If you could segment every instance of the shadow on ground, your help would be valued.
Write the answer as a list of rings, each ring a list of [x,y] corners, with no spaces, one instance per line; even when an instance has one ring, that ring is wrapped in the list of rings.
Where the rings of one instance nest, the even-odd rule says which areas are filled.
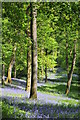
[[[27,100],[26,101],[26,103],[22,102],[21,103],[15,102],[12,97],[8,97],[10,98],[6,97],[8,98],[3,99],[3,103],[4,101],[6,105],[7,103],[8,107],[4,109],[9,111],[7,111],[8,114],[10,111],[10,106],[14,106],[15,108],[15,106],[19,108],[21,110],[25,111],[25,113],[24,117],[27,118],[58,118],[56,119],[61,118],[68,118],[68,119],[69,120],[69,118],[76,118],[80,118],[80,113],[79,115],[80,111],[80,107],[78,105],[77,107],[71,106],[58,105],[48,104],[42,104],[36,101],[30,100],[27,99],[28,98],[23,98]],[[10,99],[12,101],[14,102],[12,102],[10,103],[8,99]],[[3,111],[3,118],[5,118],[4,113]],[[14,115],[16,113],[16,109],[15,111]],[[9,113],[11,114],[12,114],[14,113]]]
[[[56,93],[61,94],[65,94],[66,89],[66,85],[64,84],[56,84],[56,86],[54,82],[51,86],[49,86],[47,85],[38,87],[38,91],[43,92],[54,93],[52,94]],[[74,85],[73,83],[71,86],[70,92],[68,96],[75,99],[80,99],[80,95],[79,90],[80,89],[79,86]]]

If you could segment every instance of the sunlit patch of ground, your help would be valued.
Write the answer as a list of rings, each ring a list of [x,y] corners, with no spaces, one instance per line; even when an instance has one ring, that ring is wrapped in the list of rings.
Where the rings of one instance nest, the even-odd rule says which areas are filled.
[[[43,80],[41,84],[41,82],[36,85],[38,85],[38,89],[37,96],[38,96],[37,100],[31,100],[29,99],[29,95],[25,90],[25,81],[20,79],[19,81],[13,81],[11,85],[10,84],[5,86],[1,88],[0,95],[2,91],[2,97],[1,95],[2,101],[2,109],[3,117],[6,118],[12,118],[10,119],[18,118],[23,120],[23,118],[43,118],[45,120],[45,118],[61,118],[59,119],[66,118],[74,118],[75,120],[77,119],[79,120],[80,118],[80,97],[78,91],[80,85],[77,84],[77,82],[74,82],[71,86],[70,92],[68,96],[65,95],[66,86],[67,82],[59,82],[64,80],[60,77],[61,78],[58,83],[58,81],[57,80],[56,82],[57,78],[53,80],[53,79],[47,83],[45,84]],[[59,79],[59,76],[58,77]]]
[[[3,104],[2,108],[3,108],[2,114],[3,112],[3,117],[14,118],[21,118],[19,119],[26,118],[75,118],[75,117],[79,119],[80,115],[79,114],[80,112],[79,101],[75,99],[66,97],[67,96],[63,96],[58,94],[56,96],[56,93],[52,95],[53,94],[50,94],[38,92],[38,99],[36,100],[29,100],[28,97],[28,93],[25,91],[20,89],[7,87],[3,87],[5,88],[2,88],[2,98]]]

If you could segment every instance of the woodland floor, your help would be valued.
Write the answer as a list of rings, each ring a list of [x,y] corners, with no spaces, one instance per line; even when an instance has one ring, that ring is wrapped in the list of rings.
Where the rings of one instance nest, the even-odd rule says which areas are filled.
[[[23,79],[22,82],[17,85],[17,82],[13,81],[13,83],[11,86],[10,84],[1,88],[2,96],[1,95],[2,102],[0,102],[2,105],[2,118],[8,119],[11,118],[18,118],[19,120],[25,118],[23,119],[30,118],[41,118],[45,120],[45,118],[58,119],[60,118],[61,120],[67,118],[67,119],[71,119],[71,118],[75,120],[76,119],[80,120],[80,98],[77,90],[79,90],[76,88],[80,87],[76,84],[72,84],[72,90],[69,96],[67,96],[64,94],[66,85],[64,82],[49,82],[45,84],[44,82],[40,83],[38,83],[38,89],[37,96],[37,100],[31,100],[27,98],[29,98],[29,94],[24,90],[25,82]],[[16,83],[15,85],[14,87],[14,83]]]

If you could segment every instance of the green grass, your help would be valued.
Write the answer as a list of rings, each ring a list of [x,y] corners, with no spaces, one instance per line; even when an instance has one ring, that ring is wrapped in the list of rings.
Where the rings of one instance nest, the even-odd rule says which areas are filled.
[[[9,104],[8,101],[2,101],[2,113],[3,119],[6,118],[16,118],[20,120],[23,120],[24,117],[25,119],[25,116],[26,112],[29,117],[32,115],[34,116],[35,107],[37,107],[38,111],[41,112],[40,109],[41,107],[42,109],[42,113],[46,115],[49,114],[51,116],[53,116],[54,113],[54,117],[57,117],[57,115],[56,111],[59,109],[61,109],[63,111],[67,108],[73,108],[76,112],[77,107],[79,108],[80,104],[80,103],[79,103],[75,100],[79,100],[80,99],[80,95],[79,90],[80,85],[79,85],[75,82],[76,83],[71,84],[71,87],[70,92],[68,96],[65,95],[66,85],[67,82],[66,81],[63,85],[63,82],[57,82],[49,83],[49,82],[45,84],[45,86],[38,87],[38,91],[40,91],[42,93],[50,94],[55,96],[57,97],[52,98],[49,99],[53,100],[54,100],[54,99],[60,103],[62,103],[58,105],[60,106],[56,105],[53,105],[54,109],[55,107],[56,109],[57,110],[51,113],[51,111],[49,111],[49,113],[47,113],[48,111],[44,108],[50,109],[50,104],[42,105],[38,103],[37,103],[34,105],[30,100],[26,99],[26,103],[21,103],[23,102],[19,103],[15,102],[15,106],[17,103],[16,109],[13,105],[12,107],[12,104]],[[68,115],[65,112],[64,114],[65,118],[70,117],[68,118],[72,117],[73,118],[79,116],[80,119],[80,114],[76,113],[74,113],[76,114],[72,113]],[[14,100],[16,95],[17,94],[13,93],[6,96],[13,96],[13,102]],[[18,94],[17,96],[20,100],[23,96],[24,98],[24,95]],[[63,118],[63,114],[59,114],[59,117],[62,118]],[[58,100],[57,98],[58,96],[61,97],[62,97],[62,98],[62,99]],[[71,98],[69,101],[67,98],[69,97],[70,98]],[[23,108],[25,105],[25,110],[23,110]],[[66,99],[65,98],[64,100],[62,96],[64,96]],[[74,106],[75,103],[77,106]],[[76,79],[74,80],[76,81]],[[37,114],[36,115],[37,117]]]
[[[61,82],[58,83],[56,82],[52,84],[51,83],[47,83],[45,84],[47,85],[38,87],[38,91],[43,92],[48,94],[59,95],[63,95],[64,94],[65,95],[66,88],[66,84],[60,83]],[[76,99],[78,99],[79,101],[80,97],[79,88],[80,86],[77,84],[72,84],[71,87],[68,97]]]
[[[75,107],[68,105],[70,106],[64,106],[64,104],[58,106],[58,105],[45,104],[41,105],[42,104],[37,103],[34,105],[31,101],[29,104],[28,100],[26,103],[22,103],[18,104],[18,106],[19,108],[16,107],[15,113],[14,111],[14,107],[10,105],[6,102],[4,102],[6,101],[2,102],[2,110],[3,120],[5,118],[9,118],[7,119],[12,118],[16,118],[20,120],[24,120],[22,119],[25,118],[25,114],[27,113],[28,117],[34,116],[35,109],[36,111],[37,109],[40,114],[48,115],[49,113],[50,116],[54,116],[55,118],[58,117],[57,109],[58,111],[59,109],[64,112],[62,113],[64,114],[60,113],[59,114],[59,118],[65,118],[63,117],[68,118],[80,117],[80,115],[77,113],[73,114],[75,113],[70,113],[68,114],[63,111],[66,111],[68,112],[69,109],[66,108],[74,109],[75,112],[77,110],[75,109],[79,109]],[[50,111],[52,106],[53,110],[53,112]],[[27,111],[22,110],[25,105],[25,110]],[[37,118],[37,114],[36,112],[36,116]]]
[[[16,107],[10,105],[4,101],[3,103],[2,101],[2,116],[3,120],[5,118],[19,118],[19,120],[22,120],[25,116],[26,112],[22,110],[21,111],[18,107],[14,108]]]
[[[68,118],[73,118],[79,116],[80,118],[80,115],[77,113],[73,114],[75,113],[72,113],[68,114],[64,112],[64,111],[68,110],[67,111],[69,110],[66,108],[74,109],[75,112],[77,110],[79,106],[75,106],[73,105],[75,101],[75,99],[73,102],[72,98],[69,102],[69,100],[62,100],[58,102],[61,102],[61,105],[52,105],[48,103],[49,104],[42,104],[36,101],[34,105],[34,101],[27,99],[26,98],[26,103],[21,102],[19,103],[18,103],[14,101],[14,98],[13,100],[15,103],[15,108],[14,106],[12,106],[14,103],[12,104],[7,100],[5,98],[2,102],[2,113],[3,119],[6,118],[17,118],[19,120],[23,120],[24,117],[26,120],[25,115],[26,113],[28,116],[28,118],[32,116],[34,116],[34,114],[35,110],[39,110],[37,111],[42,114],[46,115],[50,114],[48,115],[53,116],[53,114],[55,118],[58,117],[57,109],[58,111],[59,109],[63,111],[63,114],[61,113],[59,113],[59,118],[65,118],[63,117]],[[53,112],[49,111],[51,110],[51,106],[53,106]],[[25,110],[22,109],[25,107]],[[36,116],[37,118],[37,114],[36,112]],[[54,110],[55,108],[55,112]],[[48,85],[49,87],[49,84]],[[65,103],[67,104],[64,104]]]

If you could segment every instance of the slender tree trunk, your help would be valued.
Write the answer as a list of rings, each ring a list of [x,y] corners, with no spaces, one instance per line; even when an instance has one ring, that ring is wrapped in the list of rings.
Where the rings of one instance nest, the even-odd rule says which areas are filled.
[[[66,64],[67,74],[69,74],[69,70],[68,57],[68,42],[66,38]]]
[[[46,60],[45,67],[45,84],[47,81],[47,62]],[[47,55],[47,48],[46,50],[46,57]]]
[[[39,82],[40,80],[40,72],[39,65],[39,61],[38,63],[38,69],[37,78]]]
[[[16,78],[16,62],[15,60],[14,72],[14,78]]]
[[[3,62],[2,67],[2,85],[4,85],[5,77],[5,65]],[[4,62],[4,53],[2,56],[2,61]]]
[[[15,61],[14,66],[14,78],[16,78],[16,53],[14,53],[14,57]]]
[[[47,66],[45,66],[45,84],[47,81]]]
[[[31,30],[30,32],[31,28],[31,18],[32,20],[31,16],[32,18],[31,12],[30,10],[30,21],[28,17],[28,25],[30,22],[30,26],[28,26],[27,34],[29,38],[27,50],[27,73],[26,86],[25,90],[30,94],[31,84]],[[31,4],[30,3],[29,8],[31,8]]]
[[[70,79],[69,74],[69,69],[68,56],[68,40],[66,38],[66,63],[67,75],[68,81]],[[66,37],[67,37],[67,36],[66,35]]]
[[[31,85],[30,98],[35,99],[37,99],[37,27],[36,23],[37,25],[36,21],[37,11],[36,7],[36,3],[30,3],[31,5],[32,16],[31,25],[31,31],[32,45],[32,72],[31,81]]]
[[[5,66],[6,65],[2,64],[2,85],[4,85],[5,77]]]
[[[43,82],[43,78],[44,72],[43,65],[42,63],[41,70],[41,79]],[[41,58],[42,57],[44,53],[44,49],[42,47],[41,52],[41,56],[42,54]]]
[[[15,56],[16,46],[15,46],[13,51],[13,55],[11,61],[9,65],[8,72],[8,76],[5,83],[9,83],[7,82],[11,83],[12,82],[11,77],[12,69],[15,62]]]
[[[43,82],[43,72],[44,74],[43,66],[41,66],[41,79]]]
[[[78,38],[78,83],[80,86],[80,41],[79,40],[80,38]],[[79,31],[79,33],[80,33],[80,32]]]
[[[30,92],[31,84],[31,46],[28,46],[27,57],[27,84],[26,88],[27,92],[31,93]]]
[[[67,77],[69,77],[69,68],[68,55],[68,35],[66,26],[65,25],[65,29],[66,41],[66,65],[67,73]]]
[[[11,77],[12,68],[14,63],[14,58],[12,56],[12,59],[9,65],[8,72],[8,76],[6,80],[6,83],[9,83],[7,82],[11,83],[12,82]]]
[[[74,41],[74,46],[73,53],[73,57],[71,69],[69,72],[68,77],[67,87],[66,91],[66,95],[68,95],[68,92],[69,94],[71,84],[72,78],[73,73],[76,60],[76,41]]]

